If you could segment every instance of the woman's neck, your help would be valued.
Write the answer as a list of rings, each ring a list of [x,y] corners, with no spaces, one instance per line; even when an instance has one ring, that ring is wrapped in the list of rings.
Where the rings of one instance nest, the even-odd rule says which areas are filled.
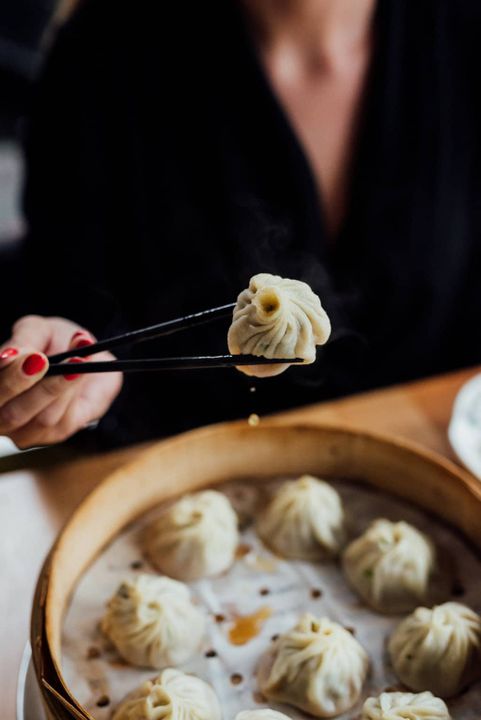
[[[330,68],[341,65],[353,54],[364,51],[370,38],[371,20],[377,0],[242,0],[259,42],[272,53],[281,48],[301,49],[306,64],[320,68]]]

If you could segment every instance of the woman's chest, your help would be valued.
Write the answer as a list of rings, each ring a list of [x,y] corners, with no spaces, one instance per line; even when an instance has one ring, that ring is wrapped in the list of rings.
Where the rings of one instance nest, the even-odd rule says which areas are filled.
[[[327,230],[331,237],[337,234],[345,214],[350,176],[359,122],[365,91],[367,67],[369,58],[366,52],[348,60],[340,67],[301,72],[292,77],[284,68],[266,60],[266,70],[273,90],[304,152],[311,169],[323,212]]]

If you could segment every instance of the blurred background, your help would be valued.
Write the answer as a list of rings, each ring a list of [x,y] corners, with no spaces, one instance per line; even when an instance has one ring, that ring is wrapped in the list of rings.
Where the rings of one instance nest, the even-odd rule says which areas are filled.
[[[23,118],[30,102],[33,81],[40,69],[43,55],[63,18],[71,11],[76,0],[4,0],[0,4],[0,221],[0,245],[1,259],[5,261],[11,249],[21,236],[23,228],[20,204],[20,196],[22,184],[22,156],[20,151],[23,129]]]
[[[39,72],[44,54],[58,27],[74,6],[76,0],[4,0],[0,5],[0,230],[0,265],[3,269],[2,275],[8,278],[8,263],[11,252],[22,236],[24,226],[21,207],[21,196],[23,180],[23,164],[21,148],[24,128],[24,117],[29,105],[33,89],[33,82]],[[17,449],[10,440],[0,436],[0,456],[13,452]]]

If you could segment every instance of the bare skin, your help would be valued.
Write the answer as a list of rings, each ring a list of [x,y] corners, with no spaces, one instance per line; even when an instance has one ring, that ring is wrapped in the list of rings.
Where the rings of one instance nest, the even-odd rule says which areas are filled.
[[[347,183],[357,122],[371,53],[371,22],[376,0],[243,0],[268,78],[304,148],[316,179],[330,236],[334,237],[340,226],[345,212]],[[93,421],[103,416],[121,389],[122,379],[119,374],[86,375],[69,380],[62,377],[43,378],[48,366],[45,356],[94,340],[86,330],[63,318],[27,316],[16,322],[10,339],[0,348],[0,435],[8,435],[20,448],[60,442]],[[32,375],[25,372],[25,361],[28,368],[38,368]],[[102,353],[97,359],[111,359],[110,353]]]
[[[316,179],[330,237],[335,236],[343,220],[346,206],[346,194],[353,148],[365,82],[371,54],[372,38],[372,18],[375,6],[374,0],[261,0],[243,0],[245,9],[250,19],[260,56],[271,84],[303,146]]]

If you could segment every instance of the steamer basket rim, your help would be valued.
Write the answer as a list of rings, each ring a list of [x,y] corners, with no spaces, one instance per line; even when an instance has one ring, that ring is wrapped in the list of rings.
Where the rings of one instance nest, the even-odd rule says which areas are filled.
[[[322,437],[333,436],[371,444],[413,458],[431,468],[438,467],[449,481],[461,487],[481,505],[481,482],[450,460],[412,440],[372,431],[330,423],[310,422],[287,422],[269,418],[256,427],[249,427],[245,421],[222,423],[192,430],[179,435],[161,440],[146,448],[141,448],[138,456],[108,475],[82,500],[61,529],[41,568],[34,595],[31,617],[31,644],[35,672],[46,707],[52,720],[95,720],[79,703],[67,687],[50,646],[47,618],[51,585],[52,571],[57,553],[64,537],[75,520],[81,516],[83,509],[93,502],[102,489],[116,482],[117,478],[135,470],[139,464],[167,451],[204,440],[217,436],[237,435],[244,440],[265,435],[295,436],[308,433]],[[50,685],[61,700],[45,687],[45,681]]]

